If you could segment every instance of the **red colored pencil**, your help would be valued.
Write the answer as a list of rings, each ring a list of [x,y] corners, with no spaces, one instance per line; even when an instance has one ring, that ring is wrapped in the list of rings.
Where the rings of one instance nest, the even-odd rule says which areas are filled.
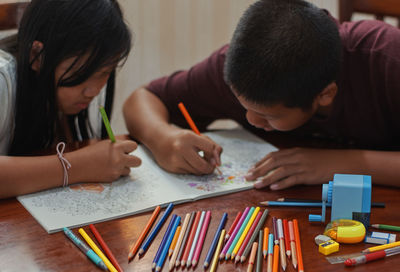
[[[283,219],[284,238],[286,251],[286,255],[287,255],[289,259],[291,255],[290,244],[290,238],[289,234],[288,221],[287,219]]]
[[[242,212],[238,212],[238,213],[233,223],[230,228],[225,237],[225,242],[227,241],[234,230],[238,222],[239,221],[242,214]]]
[[[113,254],[105,242],[102,238],[100,234],[92,223],[91,225],[90,223],[89,227],[95,237],[103,250],[109,259],[110,261],[119,272],[123,272],[123,270],[120,266]]]
[[[237,254],[235,258],[235,263],[237,263],[241,258],[242,254],[244,251],[249,241],[261,218],[263,213],[261,212],[259,212],[247,234],[240,248],[239,249]]]
[[[183,268],[184,267],[188,258],[193,241],[195,237],[196,231],[200,220],[201,212],[202,211],[197,211],[196,214],[195,220],[190,231],[189,239],[188,239],[183,256],[181,260],[181,264]]]
[[[193,259],[192,260],[192,264],[193,268],[196,267],[197,263],[198,263],[199,259],[203,246],[203,245],[208,228],[210,222],[211,216],[211,211],[207,211],[205,219],[203,225],[201,229],[200,236],[195,250]]]

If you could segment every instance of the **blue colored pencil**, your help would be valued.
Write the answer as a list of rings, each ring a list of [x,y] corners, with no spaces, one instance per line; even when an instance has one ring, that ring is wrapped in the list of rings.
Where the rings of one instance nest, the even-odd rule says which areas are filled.
[[[171,229],[165,244],[164,245],[157,262],[156,269],[157,272],[161,270],[162,267],[166,257],[168,253],[169,248],[172,242],[174,235],[179,224],[181,219],[181,217],[177,216],[174,221],[174,223]]]
[[[156,236],[158,232],[161,228],[163,224],[164,223],[171,212],[173,208],[173,203],[170,203],[166,209],[163,215],[154,228],[143,243],[138,253],[139,257],[141,257],[145,252],[148,248],[153,240]]]
[[[152,265],[152,269],[155,269],[156,265],[161,253],[168,238],[172,228],[174,224],[177,217],[178,216],[174,214],[171,219],[166,231],[161,242],[156,254],[153,261]]]
[[[74,233],[67,228],[63,228],[64,233],[80,250],[94,263],[99,267],[104,270],[108,270],[106,266],[100,257],[80,239],[74,235]]]
[[[215,235],[212,242],[208,252],[205,259],[204,265],[204,269],[208,269],[207,268],[210,263],[214,253],[216,247],[218,242],[219,238],[221,232],[224,227],[227,220],[227,213],[224,213],[220,221],[220,223],[215,233]]]

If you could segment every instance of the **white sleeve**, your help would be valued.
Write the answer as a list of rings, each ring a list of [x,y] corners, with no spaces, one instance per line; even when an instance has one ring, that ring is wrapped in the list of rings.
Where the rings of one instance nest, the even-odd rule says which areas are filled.
[[[9,147],[10,141],[12,135],[14,118],[15,90],[15,85],[13,81],[13,75],[8,74],[5,70],[0,69],[0,155],[6,155]]]

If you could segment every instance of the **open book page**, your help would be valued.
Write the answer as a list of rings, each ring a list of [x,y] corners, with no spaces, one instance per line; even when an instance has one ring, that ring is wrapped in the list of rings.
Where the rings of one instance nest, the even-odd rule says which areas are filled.
[[[24,206],[49,233],[60,231],[64,227],[76,227],[139,213],[151,210],[158,205],[165,205],[171,202],[180,203],[229,193],[252,188],[253,184],[244,180],[244,176],[249,168],[256,162],[270,152],[276,150],[276,148],[247,132],[243,130],[231,130],[206,133],[212,139],[223,147],[221,171],[223,175],[214,174],[201,176],[189,175],[179,175],[168,173],[162,169],[156,164],[149,151],[141,145],[133,154],[142,158],[142,165],[138,168],[132,168],[130,176],[121,178],[113,183],[97,183],[72,185],[65,188],[58,188],[18,197],[18,199]]]

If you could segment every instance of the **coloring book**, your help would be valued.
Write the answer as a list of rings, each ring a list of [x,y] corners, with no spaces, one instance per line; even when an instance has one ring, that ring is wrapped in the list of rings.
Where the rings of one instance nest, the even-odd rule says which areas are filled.
[[[111,183],[97,183],[70,185],[64,188],[58,188],[22,196],[17,198],[22,204],[49,233],[60,231],[64,227],[74,228],[92,223],[101,222],[152,210],[158,205],[165,206],[171,202],[177,204],[253,188],[253,182],[245,181],[244,176],[252,166],[270,152],[277,150],[275,147],[242,129],[235,129],[205,133],[223,148],[220,169],[223,175],[218,175],[216,171],[212,174],[201,176],[172,174],[165,171],[158,166],[149,151],[141,145],[132,154],[142,158],[142,165],[137,168],[132,168],[130,176],[121,178]]]

